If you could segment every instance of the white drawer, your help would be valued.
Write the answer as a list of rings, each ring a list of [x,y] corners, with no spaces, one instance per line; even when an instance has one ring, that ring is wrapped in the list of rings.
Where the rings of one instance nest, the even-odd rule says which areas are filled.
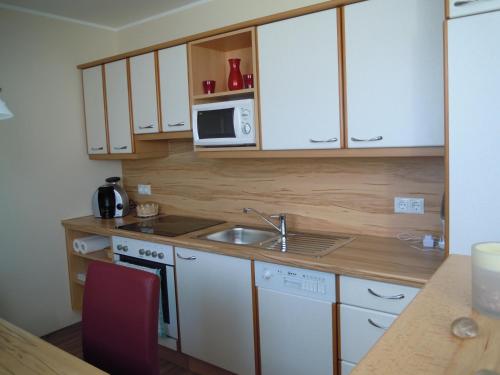
[[[500,10],[500,0],[447,0],[449,8],[449,16],[452,18],[469,15],[487,12],[496,10]]]
[[[363,307],[395,314],[400,314],[403,309],[409,304],[418,293],[420,289],[411,287],[388,283],[350,277],[344,276],[340,276],[340,303]]]
[[[352,363],[345,361],[341,361],[341,375],[349,375],[356,365]]]
[[[341,355],[341,360],[353,363],[358,363],[362,358],[372,347],[390,326],[397,317],[396,315],[370,310],[352,306],[341,305],[340,310]]]

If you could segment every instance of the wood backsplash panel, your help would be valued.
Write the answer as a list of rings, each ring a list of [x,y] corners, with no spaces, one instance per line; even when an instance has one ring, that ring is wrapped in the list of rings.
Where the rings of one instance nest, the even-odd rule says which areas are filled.
[[[289,214],[289,224],[291,228],[303,230],[320,230],[381,236],[393,236],[402,232],[440,232],[439,214],[441,198],[444,188],[444,167],[442,158],[352,159],[254,159],[214,160],[197,158],[192,151],[176,153],[164,159],[123,161],[123,171],[125,187],[131,198],[140,202],[152,200],[160,203],[162,212],[218,218],[246,224],[263,224],[255,216],[242,214],[242,207],[252,207],[267,214],[283,212]],[[425,198],[425,215],[405,215],[393,213],[394,196]],[[138,183],[151,184],[153,195],[149,197],[138,196],[136,192]]]

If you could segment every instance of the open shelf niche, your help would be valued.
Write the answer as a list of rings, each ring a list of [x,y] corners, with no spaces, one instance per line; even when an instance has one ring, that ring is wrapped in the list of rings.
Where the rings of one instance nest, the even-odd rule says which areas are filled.
[[[260,136],[258,86],[256,42],[256,27],[247,28],[210,37],[190,42],[188,45],[189,57],[190,99],[192,105],[206,103],[250,98],[254,100],[254,110],[256,134],[256,146],[246,147],[231,147],[211,148],[195,147],[195,151],[227,151],[236,149],[255,150],[260,149]],[[242,74],[254,74],[254,87],[246,89],[232,91],[228,89],[227,84],[230,70],[228,61],[231,57],[241,59],[240,70]],[[204,94],[202,84],[203,80],[216,80],[215,92],[211,94]]]

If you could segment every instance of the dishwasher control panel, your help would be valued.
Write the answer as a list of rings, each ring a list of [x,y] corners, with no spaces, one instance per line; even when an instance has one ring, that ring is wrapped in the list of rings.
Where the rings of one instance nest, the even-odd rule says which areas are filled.
[[[336,302],[335,285],[335,275],[330,273],[323,272],[292,267],[255,261],[255,278],[256,286],[259,287],[313,298],[332,302]]]

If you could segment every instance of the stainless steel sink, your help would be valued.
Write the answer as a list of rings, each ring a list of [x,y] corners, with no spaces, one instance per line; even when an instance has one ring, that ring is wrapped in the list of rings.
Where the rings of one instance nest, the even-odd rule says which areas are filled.
[[[279,236],[279,234],[275,232],[246,227],[238,226],[229,229],[205,235],[200,236],[199,238],[208,240],[212,241],[228,243],[232,244],[245,245],[259,245],[262,243],[275,238]]]
[[[302,233],[290,233],[284,238],[280,236],[260,244],[260,247],[270,250],[299,254],[318,257],[324,256],[354,240],[354,237],[338,235],[322,235]]]
[[[289,233],[284,239],[278,232],[259,229],[242,226],[236,226],[225,230],[199,236],[198,238],[206,240],[232,244],[259,247],[267,250],[292,253],[318,257],[323,256],[345,245],[354,240],[354,237],[339,235],[322,235],[303,233]]]

